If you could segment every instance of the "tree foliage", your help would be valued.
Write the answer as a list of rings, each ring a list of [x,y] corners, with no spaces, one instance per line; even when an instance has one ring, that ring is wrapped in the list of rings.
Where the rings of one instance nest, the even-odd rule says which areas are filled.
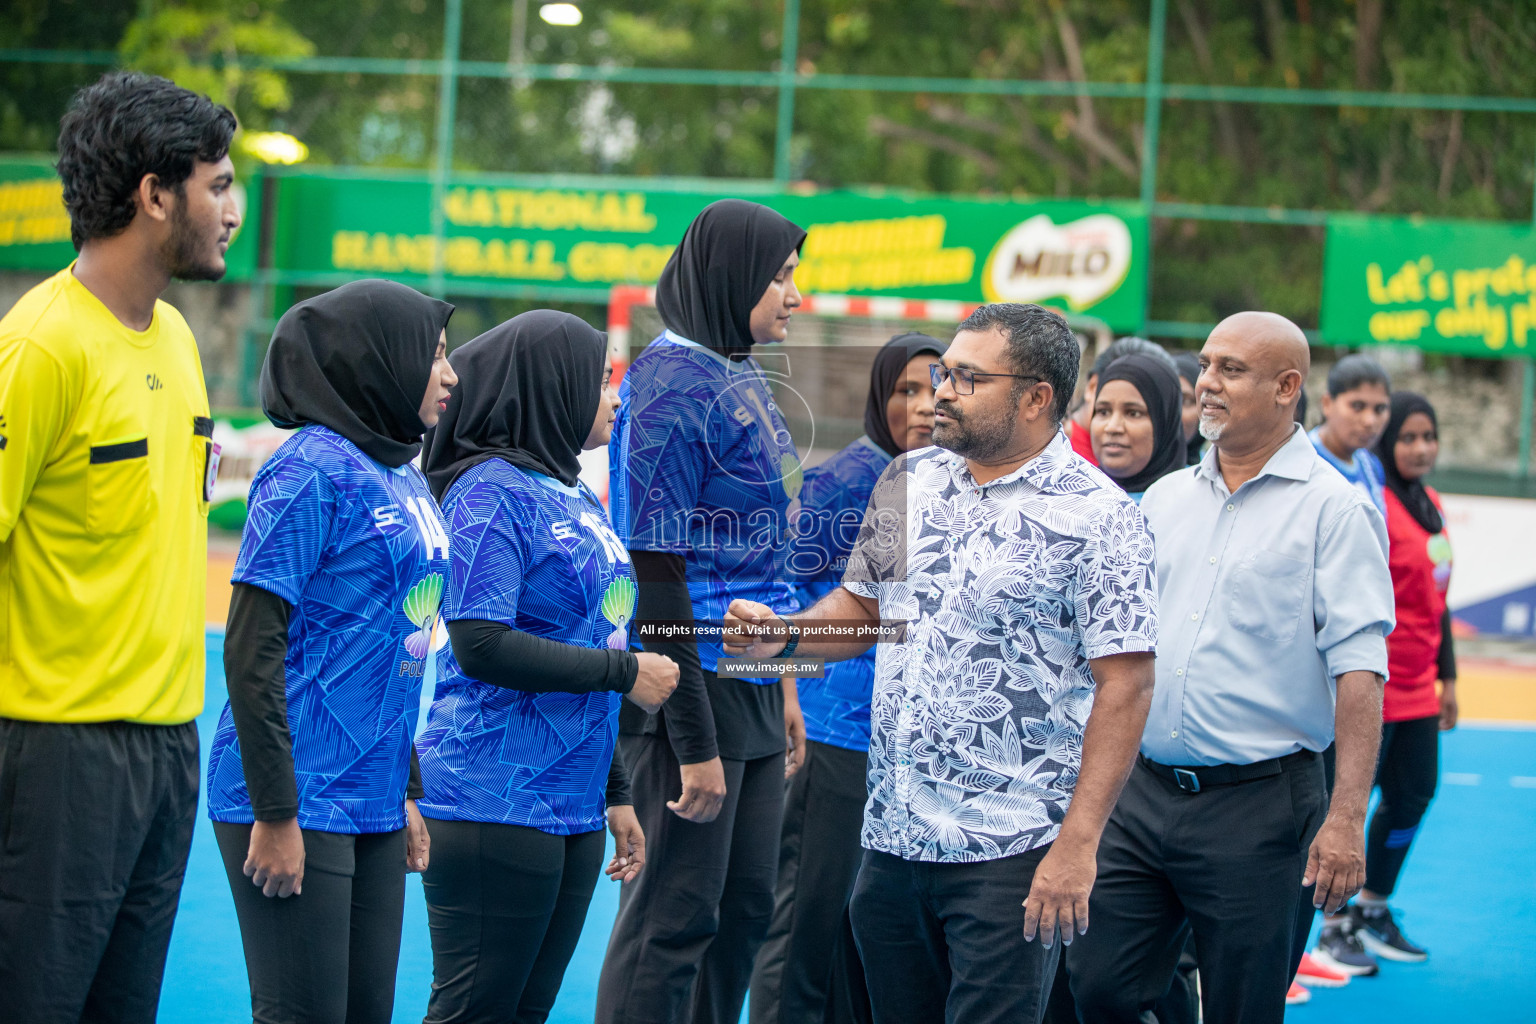
[[[285,5],[277,0],[115,0],[14,0],[20,14],[4,28],[7,46],[114,47],[129,61],[232,100],[247,127],[280,128],[305,139],[316,162],[387,167],[426,167],[434,151],[437,81],[428,74],[392,76],[213,69],[220,55],[439,58],[442,46],[443,0],[356,0]],[[1536,124],[1528,114],[1165,101],[1157,153],[1157,197],[1171,201],[1519,220],[1530,216]],[[1034,196],[1135,197],[1140,191],[1144,112],[1140,99],[1037,98],[797,89],[791,152],[794,177],[825,186],[867,185]],[[1508,96],[1536,96],[1536,9],[1524,0],[1168,0],[1165,82]],[[586,83],[469,77],[459,83],[454,165],[459,170],[763,178],[772,172],[777,96],[775,89]],[[798,38],[798,69],[804,72],[1137,83],[1147,78],[1148,0],[804,0]],[[579,28],[558,28],[539,22],[531,1],[523,50],[529,63],[775,70],[780,56],[783,8],[734,0],[609,0],[581,3],[587,17]],[[1210,321],[1239,308],[1267,307],[1315,324],[1322,254],[1319,229],[1161,219],[1155,227],[1154,318]],[[58,68],[10,65],[0,106],[0,145],[40,148],[62,107]],[[506,63],[512,51],[512,0],[464,0],[463,58]]]

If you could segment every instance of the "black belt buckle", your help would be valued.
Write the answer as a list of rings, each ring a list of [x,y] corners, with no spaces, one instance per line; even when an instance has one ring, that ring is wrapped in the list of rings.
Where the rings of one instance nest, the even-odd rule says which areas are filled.
[[[1189,793],[1198,793],[1202,790],[1199,778],[1193,771],[1180,768],[1173,768],[1174,783],[1182,790]]]

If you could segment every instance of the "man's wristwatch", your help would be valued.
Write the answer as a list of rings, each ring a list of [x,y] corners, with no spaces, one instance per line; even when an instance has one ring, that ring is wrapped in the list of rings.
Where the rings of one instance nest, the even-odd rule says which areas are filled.
[[[776,657],[786,658],[791,657],[797,648],[802,633],[799,627],[789,620],[783,620],[790,639]]]

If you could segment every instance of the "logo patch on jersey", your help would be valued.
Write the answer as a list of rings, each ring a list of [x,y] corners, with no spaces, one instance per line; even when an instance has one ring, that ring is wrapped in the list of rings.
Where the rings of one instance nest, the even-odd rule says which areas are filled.
[[[155,374],[151,373],[146,375],[146,383],[150,391],[156,391],[164,389],[163,383],[159,377]]]
[[[392,504],[374,509],[373,514],[376,528],[382,529],[392,526],[401,525],[404,521],[397,506]]]
[[[627,576],[618,576],[611,582],[601,601],[600,610],[606,620],[616,628],[606,640],[607,649],[624,650],[628,644],[627,627],[633,615],[637,598],[637,590],[633,581]]]
[[[405,639],[406,648],[413,658],[420,659],[425,657],[431,645],[433,630],[441,603],[444,586],[443,576],[438,573],[431,573],[418,582],[406,595],[402,607],[409,620],[418,628]]]
[[[733,415],[744,426],[750,425],[754,422],[751,413],[743,407],[739,407],[735,411]]]
[[[557,540],[564,541],[576,539],[579,536],[570,521],[562,521],[554,522],[551,526],[551,533]]]

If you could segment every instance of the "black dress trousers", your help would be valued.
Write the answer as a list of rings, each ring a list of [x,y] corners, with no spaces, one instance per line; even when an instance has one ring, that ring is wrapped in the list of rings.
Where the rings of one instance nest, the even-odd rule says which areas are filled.
[[[1097,880],[1090,901],[1090,930],[1066,949],[1072,990],[1082,1020],[1103,1024],[1138,1024],[1165,992],[1191,929],[1198,949],[1205,1024],[1283,1024],[1285,995],[1294,973],[1293,940],[1308,850],[1326,812],[1327,798],[1321,756],[1305,754],[1283,759],[1281,771],[1263,778],[1187,792],[1138,761],[1110,818],[1099,848]]]

